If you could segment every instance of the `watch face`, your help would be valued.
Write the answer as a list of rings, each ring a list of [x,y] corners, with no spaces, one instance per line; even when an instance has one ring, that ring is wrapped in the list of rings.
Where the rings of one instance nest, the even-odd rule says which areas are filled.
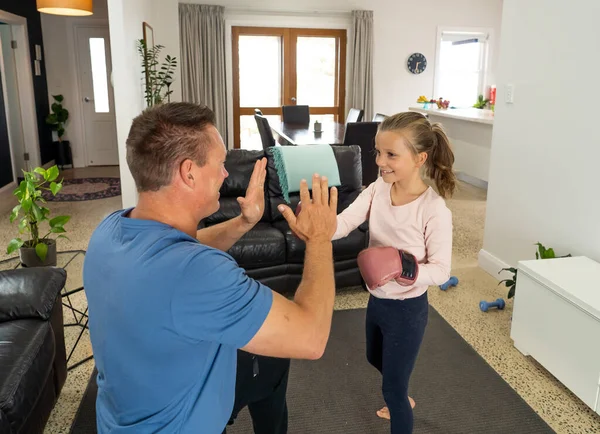
[[[425,71],[427,65],[427,61],[424,55],[420,53],[414,53],[409,56],[407,63],[407,66],[409,71],[414,74],[419,74]]]

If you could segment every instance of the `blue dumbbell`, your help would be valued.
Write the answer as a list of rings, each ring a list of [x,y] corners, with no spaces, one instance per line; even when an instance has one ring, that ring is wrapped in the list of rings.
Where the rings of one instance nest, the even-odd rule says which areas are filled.
[[[447,282],[439,286],[441,290],[445,291],[450,287],[456,286],[458,283],[459,282],[457,277],[456,276],[452,276]]]
[[[479,305],[480,309],[484,312],[486,312],[491,308],[497,308],[501,310],[504,309],[505,305],[505,301],[503,299],[499,298],[495,301],[491,302],[483,301],[481,301]]]

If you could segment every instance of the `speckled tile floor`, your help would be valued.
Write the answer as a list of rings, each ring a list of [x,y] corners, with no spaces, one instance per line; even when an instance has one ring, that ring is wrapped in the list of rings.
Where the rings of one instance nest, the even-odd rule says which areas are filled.
[[[459,277],[460,285],[445,292],[435,287],[430,288],[429,299],[432,305],[528,403],[557,433],[600,433],[600,416],[596,415],[586,406],[532,359],[524,356],[515,349],[510,338],[510,321],[512,310],[512,301],[508,301],[506,310],[483,313],[478,308],[479,300],[506,297],[506,291],[497,285],[497,281],[477,266],[477,254],[482,246],[485,217],[486,196],[484,191],[462,183],[458,192],[448,203],[454,215],[453,275]],[[67,213],[73,216],[68,226],[70,241],[62,240],[60,250],[75,249],[85,249],[92,231],[102,218],[121,206],[120,197],[86,202],[60,203],[49,203],[52,213]],[[45,434],[68,433],[73,419],[93,368],[93,362],[88,362],[69,372],[67,381],[46,428]],[[336,298],[335,309],[347,309],[365,307],[369,296],[362,288],[348,288],[339,291]],[[67,172],[66,176],[118,176],[118,168],[95,168]],[[5,246],[14,234],[14,228],[8,223],[8,214],[0,217],[0,245]],[[72,358],[73,363],[91,354],[89,336],[85,333]],[[66,329],[67,353],[71,349],[79,328],[71,327]],[[85,307],[85,295],[80,294],[72,299],[77,307]],[[65,318],[73,319],[71,312],[65,309]],[[5,259],[4,250],[0,250],[0,260]]]

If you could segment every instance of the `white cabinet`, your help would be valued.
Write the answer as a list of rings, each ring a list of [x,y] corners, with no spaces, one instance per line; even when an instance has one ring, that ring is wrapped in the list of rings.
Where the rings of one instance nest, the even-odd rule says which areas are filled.
[[[530,355],[592,409],[600,415],[600,264],[586,257],[565,258],[523,261],[518,264],[518,275],[511,330],[511,336],[517,349],[526,355]]]

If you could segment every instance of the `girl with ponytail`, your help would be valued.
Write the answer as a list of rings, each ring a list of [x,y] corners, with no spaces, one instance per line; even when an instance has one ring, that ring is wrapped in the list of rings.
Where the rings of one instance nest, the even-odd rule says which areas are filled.
[[[445,283],[450,277],[452,246],[452,216],[443,199],[451,197],[456,187],[456,179],[452,169],[454,157],[448,138],[439,124],[432,124],[422,113],[406,112],[387,117],[380,125],[375,142],[376,160],[381,176],[364,190],[354,202],[337,217],[337,227],[333,240],[343,238],[368,219],[369,223],[369,247],[360,253],[358,260],[359,268],[370,294],[366,318],[367,360],[382,373],[385,406],[376,413],[379,417],[391,419],[391,434],[411,433],[413,429],[412,409],[416,403],[408,396],[409,380],[418,354],[428,319],[427,288]],[[437,191],[425,183],[426,177],[433,181]]]

